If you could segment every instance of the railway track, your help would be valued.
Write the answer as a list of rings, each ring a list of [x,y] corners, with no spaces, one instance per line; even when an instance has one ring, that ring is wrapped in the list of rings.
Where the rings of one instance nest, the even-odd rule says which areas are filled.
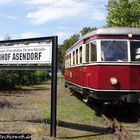
[[[77,98],[83,102],[96,112],[99,116],[102,116],[107,123],[107,128],[110,134],[114,134],[115,138],[119,140],[140,140],[140,113],[139,111],[135,111],[135,109],[132,110],[128,108],[128,111],[126,108],[122,107],[116,107],[114,110],[114,106],[103,106],[108,108],[110,109],[104,110],[100,110],[99,106],[97,102],[91,98],[92,100],[87,101],[89,102],[84,102],[86,101],[82,100],[82,96],[78,96],[78,94],[74,94]],[[124,124],[123,125],[118,122],[124,122]],[[107,115],[107,116],[105,115],[106,113]],[[118,121],[119,118],[120,121]],[[79,95],[81,95],[80,93]],[[101,108],[103,109],[103,107]],[[115,109],[115,113],[114,111]],[[116,119],[117,117],[118,119]],[[113,113],[110,113],[111,112]],[[110,117],[107,117],[108,116]]]
[[[120,124],[116,118],[113,118],[112,120],[107,117],[106,115],[102,114],[103,119],[107,122],[108,127],[107,128],[111,131],[109,132],[114,133],[115,136],[117,136],[118,140],[133,140],[128,131]]]

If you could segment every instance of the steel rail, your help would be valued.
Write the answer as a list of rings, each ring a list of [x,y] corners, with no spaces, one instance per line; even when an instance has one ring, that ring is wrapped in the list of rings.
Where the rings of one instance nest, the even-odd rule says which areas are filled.
[[[115,134],[118,138],[118,140],[132,140],[132,138],[128,132],[122,125],[123,124],[120,124],[118,120],[115,118],[112,119],[112,120],[107,117],[106,115],[102,114],[102,118],[107,122],[108,127],[106,128],[110,129],[110,132],[114,133],[114,136]]]

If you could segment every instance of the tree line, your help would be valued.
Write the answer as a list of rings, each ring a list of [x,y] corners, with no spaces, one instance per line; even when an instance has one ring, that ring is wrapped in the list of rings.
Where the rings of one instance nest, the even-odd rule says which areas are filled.
[[[0,90],[3,89],[11,89],[25,85],[39,84],[42,80],[43,81],[50,79],[50,76],[48,72],[43,70],[38,70],[36,71],[0,71]]]

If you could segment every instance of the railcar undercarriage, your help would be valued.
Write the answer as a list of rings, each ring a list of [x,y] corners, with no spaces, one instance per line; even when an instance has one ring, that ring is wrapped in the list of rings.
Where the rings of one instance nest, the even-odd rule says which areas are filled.
[[[86,88],[83,88],[79,86],[71,84],[71,83],[66,82],[65,85],[65,87],[68,87],[70,91],[71,95],[76,92],[80,94],[81,94],[82,97],[84,102],[88,102],[89,98],[90,97],[99,101],[100,102],[107,104],[130,104],[128,103],[134,104],[132,103],[137,104],[139,104],[140,100],[140,93],[134,92],[120,92],[114,91],[116,92],[110,91],[97,91]]]

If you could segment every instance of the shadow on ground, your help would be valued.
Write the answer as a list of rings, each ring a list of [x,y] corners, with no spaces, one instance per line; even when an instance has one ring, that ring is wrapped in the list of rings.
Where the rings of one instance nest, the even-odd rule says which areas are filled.
[[[76,138],[89,137],[103,135],[111,134],[112,133],[109,129],[101,127],[93,126],[92,125],[80,124],[68,122],[63,121],[59,120],[57,123],[58,128],[59,127],[62,127],[75,130],[90,132],[95,133],[95,134],[86,135],[74,136],[70,137],[72,136],[68,137],[59,137],[57,138],[66,139],[71,139]],[[50,120],[45,120],[46,119],[42,120],[33,120],[35,121],[31,120],[27,120],[29,121],[33,121],[35,123],[45,123],[50,124]]]
[[[56,138],[67,139],[72,139],[76,138],[89,137],[87,138],[94,136],[107,135],[112,133],[109,129],[101,127],[93,126],[92,125],[80,124],[68,122],[62,121],[61,120],[57,122],[57,127],[62,127],[75,130],[90,132],[95,133],[93,134],[81,135],[77,136],[63,137],[58,137]],[[37,119],[35,120],[15,120],[5,121],[7,120],[0,121],[1,122],[13,122],[24,121],[33,123],[37,123],[42,124],[42,123],[48,125],[49,123],[49,126],[51,121],[48,119]]]
[[[13,108],[13,106],[10,102],[6,101],[2,101],[4,102],[0,102],[0,109],[7,108]]]
[[[0,95],[5,96],[10,96],[20,94],[34,94],[38,92],[39,91],[47,91],[45,90],[50,91],[51,88],[44,88],[36,87],[33,89],[23,89],[17,90],[19,89],[15,90],[0,90]]]

